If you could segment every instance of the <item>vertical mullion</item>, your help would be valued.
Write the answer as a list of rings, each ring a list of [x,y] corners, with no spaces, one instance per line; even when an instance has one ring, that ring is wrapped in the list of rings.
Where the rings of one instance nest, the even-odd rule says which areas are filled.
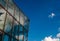
[[[11,28],[12,26],[11,33],[10,31],[11,36],[13,36],[14,24],[14,18],[12,21]],[[13,16],[15,16],[15,7],[13,5],[14,9],[13,7],[14,11]],[[12,41],[12,39],[15,39],[11,37],[10,36],[10,41]]]
[[[28,32],[25,34],[27,34],[26,37],[27,38],[26,41],[28,41]]]
[[[20,41],[19,37],[19,33],[20,35],[19,31],[20,33],[20,25],[19,23],[18,29],[18,38]],[[20,11],[19,13],[19,21],[20,23]]]
[[[23,35],[23,41],[24,41],[24,26],[23,29],[23,33],[22,31]]]
[[[15,38],[14,26],[14,20],[13,18],[12,25],[12,29],[13,35]],[[14,11],[13,16],[15,16],[15,5],[13,5],[14,9],[13,7]],[[14,38],[13,40],[15,40]]]
[[[5,19],[4,19],[3,32],[5,28],[6,20],[7,19],[7,12],[6,12]],[[3,33],[2,41],[4,41],[4,33]],[[6,7],[8,11],[8,5],[6,4]],[[8,0],[7,0],[8,1]],[[8,2],[7,3],[8,3]]]
[[[7,17],[7,12],[6,13],[4,22],[3,29],[4,30],[5,29],[5,25]],[[8,11],[8,5],[6,3],[6,5]]]
[[[11,37],[10,35],[8,41],[11,41]],[[9,0],[6,2],[8,2],[7,5],[9,5]],[[9,13],[8,16],[10,16]]]

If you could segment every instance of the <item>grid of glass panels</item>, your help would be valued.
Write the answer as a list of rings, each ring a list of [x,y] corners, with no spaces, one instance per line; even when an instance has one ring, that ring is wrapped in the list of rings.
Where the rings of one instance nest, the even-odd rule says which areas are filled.
[[[7,37],[8,40],[10,40],[10,41],[16,41],[19,40],[19,41],[27,41],[28,40],[28,30],[29,30],[29,19],[24,15],[23,12],[13,3],[13,0],[0,0],[0,5],[2,5],[1,7],[2,7],[2,9],[0,9],[0,12],[1,12],[0,14],[1,14],[0,19],[2,19],[4,21],[1,23],[1,20],[0,21],[1,24],[0,24],[1,26],[0,26],[0,29],[2,29],[4,32],[8,33],[9,35],[14,36],[16,39],[12,38],[10,36],[4,34],[4,36],[3,39],[5,40],[4,37]],[[3,10],[3,12],[1,10]],[[1,13],[3,13],[2,15]],[[1,18],[2,16],[3,18]],[[18,39],[16,40],[16,39]]]

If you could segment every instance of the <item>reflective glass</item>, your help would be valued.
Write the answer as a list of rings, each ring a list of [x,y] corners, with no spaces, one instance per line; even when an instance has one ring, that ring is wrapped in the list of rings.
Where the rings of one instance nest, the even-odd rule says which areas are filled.
[[[4,9],[0,8],[0,29],[4,30],[3,29],[4,22],[5,18],[6,12]]]
[[[24,26],[24,16],[22,12],[20,12],[20,24]]]
[[[5,26],[5,31],[7,32],[11,31],[12,27],[12,23],[13,19],[8,13],[7,16]]]
[[[15,15],[14,17],[18,20],[16,21],[19,21],[19,10],[16,6],[15,9],[15,13],[14,11]]]
[[[14,9],[9,6],[8,7],[8,12],[14,16]]]
[[[19,10],[19,8],[14,4],[12,0],[10,0],[8,1],[8,4],[6,4],[7,3],[6,1],[8,0],[5,0],[3,1],[3,0],[0,0],[0,3],[6,10],[9,11],[7,12],[7,17],[6,17],[6,11],[3,9],[0,8],[0,29],[2,29],[3,30],[3,25],[4,25],[5,17],[6,17],[6,23],[5,23],[4,31],[8,33],[9,32],[9,34],[11,34],[10,32],[11,32],[11,30],[14,30],[12,31],[12,34],[16,39],[12,38],[12,41],[16,41],[16,39],[18,39],[18,36],[20,41],[23,41],[23,37],[24,37],[24,41],[26,41],[27,40],[27,37],[26,36],[27,35],[26,31],[28,31],[28,28],[29,28],[29,22],[28,19],[21,10]],[[10,38],[8,35],[4,37],[8,37],[7,40],[8,41],[8,39]],[[26,34],[26,35],[23,35],[23,33]],[[16,20],[13,17],[15,17],[16,18]],[[17,21],[19,21],[20,22],[20,24]],[[12,29],[12,25],[13,25],[13,29]],[[13,23],[13,20],[14,20],[14,23]],[[11,15],[8,14],[10,13]],[[13,15],[13,17],[11,15]],[[20,29],[18,30],[18,28]],[[8,12],[10,12],[8,13]],[[14,14],[16,14],[14,15]],[[21,19],[19,20],[19,19]],[[18,20],[16,21],[16,20]],[[21,25],[19,26],[19,25]],[[23,31],[25,31],[23,32]],[[14,6],[15,6],[15,7]],[[23,29],[24,28],[24,29]]]
[[[0,0],[0,4],[4,7],[6,6],[6,2],[5,4],[4,0]]]

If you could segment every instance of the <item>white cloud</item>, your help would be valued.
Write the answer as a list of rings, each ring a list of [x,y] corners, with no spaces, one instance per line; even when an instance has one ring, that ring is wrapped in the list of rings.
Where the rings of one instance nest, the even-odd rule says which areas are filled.
[[[52,13],[47,17],[52,18],[56,15],[53,13]]]
[[[43,40],[40,41],[59,41],[60,33],[58,33],[56,37],[52,38],[52,36],[45,37]]]
[[[59,34],[58,32],[57,37],[60,38],[60,33]]]
[[[50,37],[46,37],[41,41],[59,41],[59,38],[53,38],[49,36]]]

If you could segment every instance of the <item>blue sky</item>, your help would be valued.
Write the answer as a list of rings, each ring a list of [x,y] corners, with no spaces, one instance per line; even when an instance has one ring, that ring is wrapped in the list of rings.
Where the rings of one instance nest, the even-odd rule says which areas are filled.
[[[40,41],[46,37],[47,36],[53,35],[51,36],[55,37],[58,32],[59,34],[59,30],[58,30],[60,27],[60,0],[15,0],[16,3],[23,11],[29,18],[30,20],[30,24],[29,35],[28,40],[31,41]],[[53,12],[54,15],[52,15]],[[52,19],[52,17],[53,17],[53,18]]]

